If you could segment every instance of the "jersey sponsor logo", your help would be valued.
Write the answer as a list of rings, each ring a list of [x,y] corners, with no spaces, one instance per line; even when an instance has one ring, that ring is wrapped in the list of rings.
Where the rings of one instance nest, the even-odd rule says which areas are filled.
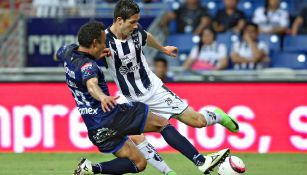
[[[78,112],[79,111],[81,115],[87,114],[91,115],[95,115],[98,114],[98,108],[95,109],[91,108],[78,108]]]
[[[67,63],[65,62],[64,62],[65,73],[70,77],[74,79],[75,79],[75,72],[71,70],[67,67]]]
[[[122,66],[119,68],[119,72],[123,75],[125,75],[130,72],[134,72],[140,69],[140,63],[139,63],[135,65],[130,67],[129,69],[127,66]]]
[[[70,80],[66,80],[66,81],[68,85],[69,86],[75,88],[77,88],[77,85],[73,82]]]
[[[96,143],[101,143],[112,137],[114,137],[117,133],[117,131],[109,128],[102,128],[97,130],[95,135],[93,136],[93,140],[94,139]]]
[[[133,58],[127,57],[129,56],[125,56],[121,58],[120,58],[123,64],[127,65],[129,63],[133,61],[131,60],[137,59],[135,57]]]

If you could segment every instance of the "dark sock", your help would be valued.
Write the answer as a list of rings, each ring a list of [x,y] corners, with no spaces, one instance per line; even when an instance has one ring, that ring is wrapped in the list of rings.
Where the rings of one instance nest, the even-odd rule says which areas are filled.
[[[133,173],[137,173],[139,172],[138,169],[134,163],[130,160],[126,158],[117,158],[115,159],[107,162],[103,162],[96,164],[95,163],[92,167],[94,174],[118,174]]]
[[[167,143],[172,147],[177,150],[185,156],[190,160],[197,166],[202,165],[205,161],[205,160],[204,156],[200,154],[190,142],[184,137],[171,125],[167,125],[161,132],[161,134]]]

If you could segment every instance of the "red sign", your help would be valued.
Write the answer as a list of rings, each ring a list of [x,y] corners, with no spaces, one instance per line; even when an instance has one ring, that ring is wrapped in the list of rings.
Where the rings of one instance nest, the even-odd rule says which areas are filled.
[[[307,83],[172,83],[166,85],[175,93],[190,104],[195,110],[199,111],[217,106],[221,108],[240,121],[240,133],[234,134],[229,132],[219,125],[198,129],[191,128],[172,118],[171,123],[201,151],[211,151],[228,147],[235,151],[262,152],[307,152]],[[65,83],[1,83],[0,88],[0,152],[59,151],[98,151],[88,139],[86,130],[71,94]],[[160,152],[167,151],[174,151],[163,139],[159,134],[146,134],[148,139]],[[112,82],[109,86],[111,94],[115,94],[117,88]]]

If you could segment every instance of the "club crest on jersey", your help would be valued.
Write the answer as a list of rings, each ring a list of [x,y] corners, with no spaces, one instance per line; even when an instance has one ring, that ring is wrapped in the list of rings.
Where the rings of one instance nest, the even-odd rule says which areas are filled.
[[[81,67],[82,72],[83,70],[84,72],[84,70],[92,68],[92,63],[90,62],[85,64]]]
[[[92,63],[91,62],[84,64],[81,68],[82,75],[83,73],[85,76],[90,75],[90,74],[92,67]]]
[[[135,31],[131,34],[132,38],[137,38],[138,37],[138,33],[137,30],[133,30]]]

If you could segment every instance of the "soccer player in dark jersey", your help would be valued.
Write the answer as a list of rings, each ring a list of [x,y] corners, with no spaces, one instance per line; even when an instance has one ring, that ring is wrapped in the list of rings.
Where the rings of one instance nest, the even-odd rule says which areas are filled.
[[[128,135],[140,134],[144,132],[160,132],[169,145],[176,149],[189,158],[192,155],[199,154],[187,139],[180,134],[175,128],[168,123],[167,119],[158,116],[148,111],[148,106],[140,102],[134,102],[117,104],[116,97],[110,96],[107,85],[104,78],[104,75],[97,65],[95,59],[106,56],[110,53],[105,44],[106,35],[104,31],[104,24],[93,21],[82,26],[78,33],[78,39],[79,45],[74,44],[63,46],[58,50],[55,56],[57,60],[63,61],[66,75],[66,82],[75,100],[79,111],[88,130],[88,134],[89,138],[94,145],[98,147],[99,151],[106,153],[113,153],[117,158],[110,161],[93,164],[87,159],[83,158],[74,173],[76,175],[107,174],[114,174],[137,173],[145,169],[147,161],[131,140],[128,139]],[[229,154],[229,149],[225,149],[210,156],[210,161],[205,161],[202,166],[209,172],[223,159]],[[195,157],[196,161],[199,158]]]

